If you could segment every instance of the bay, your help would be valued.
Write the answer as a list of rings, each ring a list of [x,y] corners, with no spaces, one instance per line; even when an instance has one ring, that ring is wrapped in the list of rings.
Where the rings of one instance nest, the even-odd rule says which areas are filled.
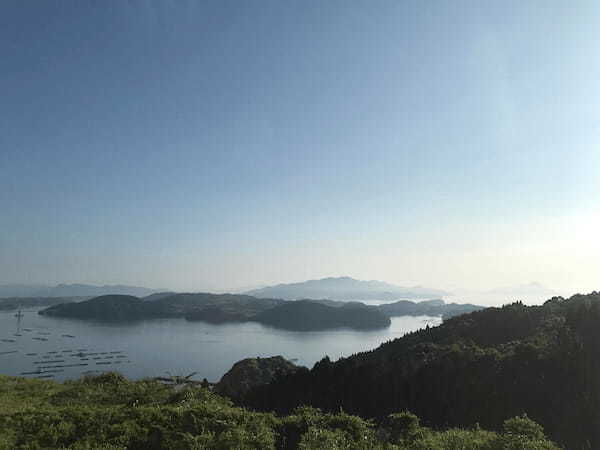
[[[97,373],[114,370],[134,379],[159,376],[178,375],[184,376],[196,372],[194,379],[206,378],[215,383],[235,362],[248,357],[281,355],[297,364],[309,367],[326,355],[333,360],[378,347],[381,343],[400,337],[408,332],[441,323],[441,318],[425,316],[393,318],[390,328],[372,331],[359,331],[344,329],[315,332],[293,332],[269,327],[253,322],[216,325],[176,318],[162,319],[123,323],[109,323],[52,317],[38,315],[36,309],[24,311],[22,317],[16,317],[14,312],[0,312],[0,374],[50,378],[60,380],[76,378],[86,373]]]

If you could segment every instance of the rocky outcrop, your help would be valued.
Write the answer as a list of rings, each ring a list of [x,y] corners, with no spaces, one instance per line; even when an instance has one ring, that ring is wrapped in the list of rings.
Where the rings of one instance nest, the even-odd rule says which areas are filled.
[[[244,359],[234,364],[232,368],[227,372],[215,386],[215,391],[220,394],[233,398],[239,398],[255,387],[267,384],[274,380],[275,377],[287,375],[296,371],[301,368],[281,356],[273,356],[275,357],[263,358],[260,357]]]

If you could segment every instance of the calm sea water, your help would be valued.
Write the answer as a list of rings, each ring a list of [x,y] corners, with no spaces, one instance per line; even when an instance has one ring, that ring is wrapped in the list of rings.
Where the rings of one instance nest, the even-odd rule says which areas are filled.
[[[27,310],[19,320],[13,312],[0,312],[0,373],[7,375],[41,376],[58,380],[78,377],[87,372],[118,371],[131,378],[136,378],[197,373],[194,379],[206,378],[210,381],[217,381],[235,362],[247,357],[280,355],[308,368],[327,354],[332,360],[358,352],[375,348],[382,343],[423,327],[437,325],[441,322],[441,318],[424,316],[393,318],[391,328],[374,331],[337,330],[321,332],[291,332],[268,327],[255,323],[213,325],[200,322],[189,322],[184,319],[158,319],[125,324],[113,324],[40,316],[36,310]]]

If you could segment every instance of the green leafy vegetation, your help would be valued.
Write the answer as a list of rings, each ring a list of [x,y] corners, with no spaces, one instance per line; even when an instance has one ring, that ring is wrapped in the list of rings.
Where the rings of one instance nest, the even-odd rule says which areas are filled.
[[[531,449],[559,449],[546,439],[540,426],[525,416],[506,421],[504,432],[496,433],[477,428],[472,429],[436,431],[421,426],[417,417],[405,412],[395,414],[379,424],[343,412],[325,413],[313,407],[299,407],[286,416],[278,417],[270,413],[253,412],[233,405],[230,401],[202,387],[172,387],[153,380],[130,381],[114,373],[62,383],[0,376],[0,450],[67,449],[77,450],[92,449],[116,450],[129,449],[220,449],[371,449],[392,450],[427,449],[432,450],[471,449],[494,450]]]

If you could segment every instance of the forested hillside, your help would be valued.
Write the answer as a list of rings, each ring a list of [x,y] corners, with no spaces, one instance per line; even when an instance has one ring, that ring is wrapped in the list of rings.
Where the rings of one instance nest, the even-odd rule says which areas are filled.
[[[279,417],[272,414],[252,412],[232,405],[229,401],[201,387],[173,387],[151,380],[131,382],[116,374],[109,374],[60,384],[52,382],[19,378],[0,377],[0,450],[64,449],[79,450],[181,450],[310,449],[450,450],[457,449],[505,450],[520,449],[559,450],[556,446],[546,439],[540,426],[524,416],[507,420],[501,433],[487,432],[478,427],[434,431],[421,426],[417,417],[408,413],[397,413],[378,424],[341,412],[330,414],[306,407],[296,409],[290,415]]]
[[[384,344],[375,350],[359,354],[333,362],[326,358],[316,364],[312,370],[305,369],[253,391],[241,401],[255,408],[288,412],[299,405],[308,404],[330,411],[343,410],[366,417],[381,419],[394,411],[411,410],[421,417],[426,424],[434,427],[463,426],[477,422],[485,427],[500,429],[504,418],[526,413],[543,425],[551,437],[571,449],[600,448],[600,292],[587,295],[577,295],[567,299],[556,297],[539,306],[527,306],[517,303],[498,308],[491,308],[447,320],[439,327],[425,329]]]

